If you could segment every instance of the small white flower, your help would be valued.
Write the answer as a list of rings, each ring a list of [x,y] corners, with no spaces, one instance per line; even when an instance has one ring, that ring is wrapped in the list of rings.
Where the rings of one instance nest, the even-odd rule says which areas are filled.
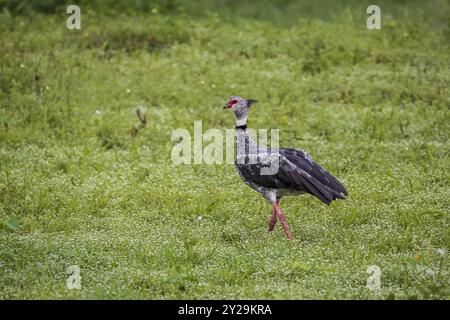
[[[98,117],[99,116],[103,113],[99,110],[96,110],[95,113]]]
[[[435,272],[430,268],[429,267],[426,271],[426,275],[430,277],[433,277],[435,274]]]
[[[198,216],[197,218],[200,222],[203,218],[202,216]]]
[[[439,255],[444,256],[445,256],[446,252],[445,248],[438,248],[437,251]]]

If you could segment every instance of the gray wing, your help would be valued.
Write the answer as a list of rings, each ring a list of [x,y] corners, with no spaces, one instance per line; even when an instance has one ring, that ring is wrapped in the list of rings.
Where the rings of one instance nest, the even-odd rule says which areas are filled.
[[[349,195],[346,189],[341,182],[324,168],[312,160],[311,156],[310,156],[302,150],[291,148],[282,148],[278,150],[278,151],[293,163],[296,167],[300,168],[309,174],[322,184],[322,185],[338,195],[338,198],[344,198]]]
[[[244,181],[256,184],[268,188],[294,190],[306,192],[315,196],[325,203],[328,204],[337,198],[344,198],[342,196],[327,187],[309,173],[305,171],[303,167],[294,163],[279,150],[271,150],[270,156],[259,154],[255,155],[249,154],[240,156],[236,158],[236,167]],[[279,168],[271,174],[267,174],[268,169]]]

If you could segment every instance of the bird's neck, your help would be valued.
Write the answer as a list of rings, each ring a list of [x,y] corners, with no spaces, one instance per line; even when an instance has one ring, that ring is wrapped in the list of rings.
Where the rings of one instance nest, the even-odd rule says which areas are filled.
[[[247,115],[237,118],[236,119],[236,156],[238,156],[257,153],[258,148],[259,148],[257,144],[250,134],[250,132],[247,128]]]
[[[236,129],[241,129],[245,130],[247,127],[247,115],[237,118],[236,119]]]

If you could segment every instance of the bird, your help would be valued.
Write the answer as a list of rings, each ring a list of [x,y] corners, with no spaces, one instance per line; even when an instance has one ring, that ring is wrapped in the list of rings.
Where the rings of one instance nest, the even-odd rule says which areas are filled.
[[[280,222],[288,240],[292,240],[292,235],[285,215],[280,206],[281,197],[309,194],[317,198],[322,202],[328,205],[336,199],[344,199],[348,198],[348,192],[341,182],[324,168],[313,160],[311,156],[301,149],[291,148],[270,148],[258,145],[250,135],[247,126],[249,110],[258,100],[246,99],[232,95],[222,109],[231,109],[235,114],[236,145],[235,167],[240,177],[246,184],[259,193],[272,205],[272,212],[268,224],[268,230],[271,235],[278,220]]]

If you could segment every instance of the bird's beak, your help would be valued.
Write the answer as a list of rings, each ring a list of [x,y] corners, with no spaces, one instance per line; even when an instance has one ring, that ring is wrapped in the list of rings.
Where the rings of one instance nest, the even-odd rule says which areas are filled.
[[[252,99],[247,99],[246,101],[247,103],[247,107],[249,107],[254,103],[259,102],[256,100]]]

